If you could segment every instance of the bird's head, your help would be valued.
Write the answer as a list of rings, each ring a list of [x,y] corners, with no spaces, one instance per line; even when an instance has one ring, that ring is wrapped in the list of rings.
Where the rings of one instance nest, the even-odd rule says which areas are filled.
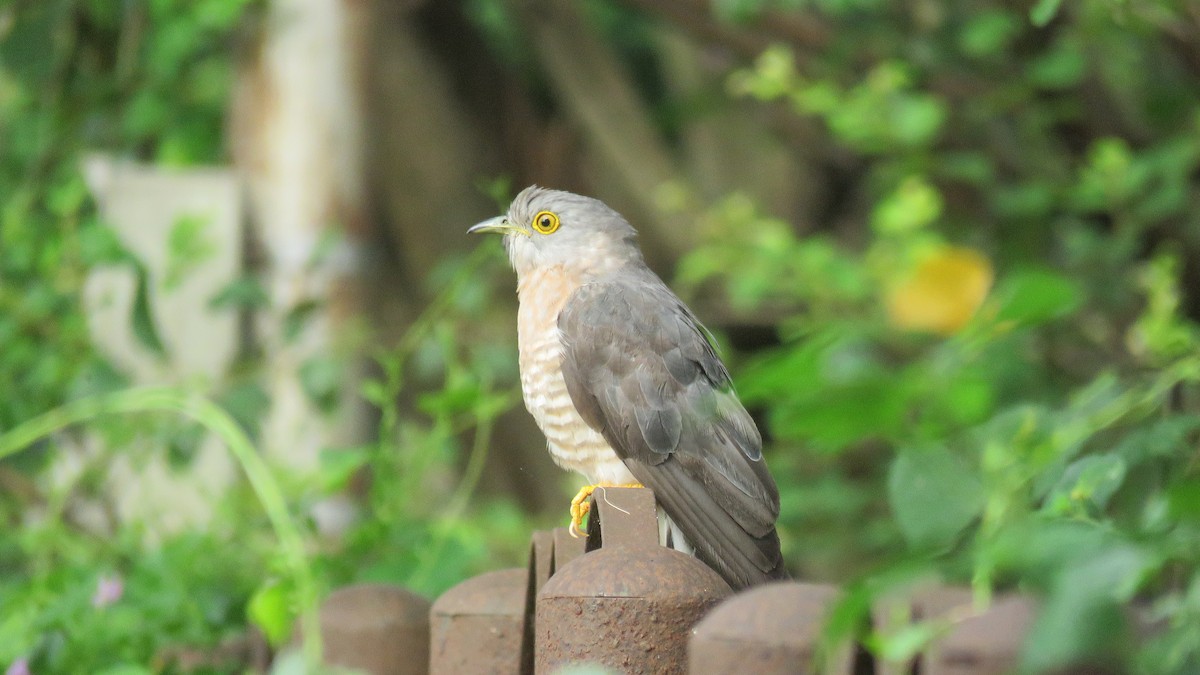
[[[504,235],[504,243],[511,262],[519,277],[547,266],[560,265],[585,275],[602,273],[642,259],[636,243],[636,231],[623,217],[599,200],[567,192],[531,186],[520,192],[510,205],[507,214],[484,221],[470,228],[468,233],[499,233]]]

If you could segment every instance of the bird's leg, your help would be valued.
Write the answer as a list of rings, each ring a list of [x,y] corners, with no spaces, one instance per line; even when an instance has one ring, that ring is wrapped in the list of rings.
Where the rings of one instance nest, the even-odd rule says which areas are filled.
[[[590,502],[587,501],[591,494],[601,485],[586,485],[580,489],[571,502],[570,509],[571,521],[570,519],[569,532],[572,537],[579,538],[584,536],[581,526],[583,517],[590,511]]]
[[[636,483],[623,484],[600,483],[593,485],[587,485],[581,488],[571,502],[570,511],[571,519],[569,527],[569,532],[572,537],[579,538],[586,536],[585,532],[582,528],[582,519],[590,512],[591,504],[588,499],[596,489],[607,487],[634,488],[643,488],[644,484]]]

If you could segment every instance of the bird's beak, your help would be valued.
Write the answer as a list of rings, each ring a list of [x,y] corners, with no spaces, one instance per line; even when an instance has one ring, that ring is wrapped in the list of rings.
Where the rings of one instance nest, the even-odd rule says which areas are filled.
[[[524,235],[529,235],[526,231],[519,227],[510,224],[505,216],[498,216],[477,224],[471,227],[466,232],[470,234],[485,233],[498,233],[503,234],[512,233]]]

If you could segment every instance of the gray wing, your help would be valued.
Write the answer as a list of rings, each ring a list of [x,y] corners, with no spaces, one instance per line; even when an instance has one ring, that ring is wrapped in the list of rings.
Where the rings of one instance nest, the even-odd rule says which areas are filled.
[[[761,455],[761,434],[732,391],[729,374],[705,336],[704,330],[686,307],[655,275],[635,274],[583,285],[568,301],[557,320],[564,346],[562,370],[572,402],[588,424],[601,433],[640,482],[653,490],[660,504],[696,550],[696,555],[718,571],[736,589],[785,575],[775,525],[779,510],[778,491]]]

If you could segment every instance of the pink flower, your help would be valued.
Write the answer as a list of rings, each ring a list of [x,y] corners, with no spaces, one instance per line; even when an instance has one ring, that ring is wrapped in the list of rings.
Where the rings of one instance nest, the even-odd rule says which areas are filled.
[[[110,605],[114,603],[122,597],[124,588],[122,580],[116,576],[106,576],[99,577],[96,589],[92,597],[91,602],[94,607],[99,609]]]
[[[20,658],[10,664],[6,670],[4,675],[31,675],[27,658]]]

